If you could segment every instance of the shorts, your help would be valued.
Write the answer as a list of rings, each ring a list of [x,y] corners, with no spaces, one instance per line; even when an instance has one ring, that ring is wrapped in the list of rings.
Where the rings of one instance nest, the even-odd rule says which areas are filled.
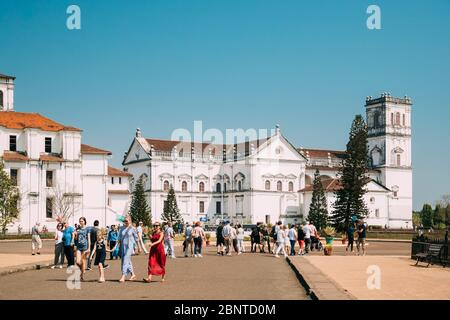
[[[303,249],[305,244],[305,241],[303,240],[298,240],[298,243],[301,249]]]

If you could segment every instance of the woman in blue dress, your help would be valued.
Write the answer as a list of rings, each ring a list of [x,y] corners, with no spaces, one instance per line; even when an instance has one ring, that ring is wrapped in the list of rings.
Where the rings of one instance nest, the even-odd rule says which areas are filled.
[[[124,226],[121,227],[119,231],[119,255],[121,258],[121,264],[122,276],[119,282],[123,283],[127,275],[131,274],[130,281],[135,280],[136,276],[134,273],[134,271],[131,258],[134,251],[135,244],[136,246],[137,244],[139,253],[141,253],[141,247],[137,233],[137,231],[132,225],[131,216],[127,215],[124,221]]]

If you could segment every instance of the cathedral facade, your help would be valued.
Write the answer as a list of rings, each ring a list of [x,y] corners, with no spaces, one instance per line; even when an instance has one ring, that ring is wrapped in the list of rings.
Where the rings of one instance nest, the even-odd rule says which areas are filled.
[[[340,186],[337,177],[339,168],[345,155],[345,151],[297,148],[290,143],[278,126],[270,137],[236,144],[217,144],[144,138],[139,128],[123,160],[124,170],[132,175],[132,185],[140,176],[144,177],[146,189],[154,220],[159,220],[163,211],[168,191],[171,185],[175,190],[179,209],[184,221],[204,221],[212,225],[223,219],[249,224],[260,222],[271,223],[280,220],[286,223],[300,223],[307,219],[312,193],[312,184],[315,171],[319,169],[322,184],[327,195],[328,211],[332,212],[335,199],[335,192]],[[365,199],[369,212],[366,222],[370,225],[392,228],[412,228],[412,178],[411,155],[411,100],[407,98],[395,98],[383,93],[380,98],[367,97],[365,105],[368,128],[368,146],[370,161],[369,177]]]

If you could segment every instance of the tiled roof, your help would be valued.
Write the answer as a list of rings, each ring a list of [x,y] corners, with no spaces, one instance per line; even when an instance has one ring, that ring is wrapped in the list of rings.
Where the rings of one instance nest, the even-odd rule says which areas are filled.
[[[342,188],[342,186],[339,181],[338,179],[325,179],[321,181],[323,188],[325,192],[333,192],[338,190]],[[311,183],[311,185],[307,185],[302,189],[298,191],[302,192],[308,192],[313,191],[313,186]]]
[[[329,154],[331,158],[337,158],[341,159],[345,158],[347,152],[343,151],[330,150],[318,149],[312,149],[298,148],[297,150],[302,154],[305,156],[309,155],[310,158],[327,158]]]
[[[22,162],[27,161],[30,159],[25,155],[23,154],[18,152],[8,151],[4,151],[3,158],[4,161],[18,162]]]
[[[84,154],[102,154],[111,155],[113,154],[109,151],[97,148],[89,145],[83,144],[81,144],[81,153]]]
[[[80,129],[73,127],[69,126],[65,126],[43,116],[37,113],[27,113],[11,111],[4,111],[0,113],[0,126],[10,129],[17,129],[34,128],[46,131],[58,132],[59,131],[81,131]]]
[[[13,80],[17,78],[13,76],[10,76],[3,74],[0,73],[0,78],[4,78],[11,79]]]
[[[109,166],[108,167],[108,176],[123,176],[127,177],[128,176],[133,176],[129,173],[116,168]]]
[[[40,161],[49,162],[64,162],[64,160],[63,158],[59,156],[46,154],[42,154],[39,159]]]
[[[131,193],[127,190],[108,190],[108,193],[111,194],[127,195],[128,195]]]
[[[197,142],[187,142],[172,140],[150,139],[145,139],[149,146],[153,146],[154,150],[159,151],[172,151],[175,146],[177,146],[177,150],[180,151],[182,150],[186,153],[191,151],[193,146],[195,153],[202,153],[209,154],[210,147],[212,155],[222,155],[224,147],[227,154],[232,152],[235,147],[237,152],[242,153],[248,154],[253,143],[255,148],[257,148],[266,141],[269,139],[262,139],[236,144],[214,144],[205,142],[201,143]]]

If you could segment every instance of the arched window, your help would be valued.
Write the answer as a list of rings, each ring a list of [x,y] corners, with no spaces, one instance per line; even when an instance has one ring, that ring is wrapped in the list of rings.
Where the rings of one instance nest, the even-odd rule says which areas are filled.
[[[398,166],[402,165],[401,164],[401,155],[399,154],[398,153],[396,157],[397,165]]]
[[[394,113],[391,113],[391,125],[394,125]]]
[[[292,181],[290,183],[289,181],[288,188],[289,192],[293,192],[294,190],[294,185]]]
[[[165,191],[169,191],[169,181],[165,180],[163,183],[163,190]]]
[[[0,109],[2,109],[4,105],[3,91],[0,90]]]
[[[224,187],[223,188],[225,193],[227,190],[227,183],[224,183]]]
[[[406,126],[406,119],[405,114],[402,115],[403,121],[403,126]]]
[[[400,114],[398,111],[396,114],[395,123],[396,125],[400,125]]]
[[[221,185],[222,184],[218,183],[216,185],[216,192],[221,192]]]
[[[265,182],[265,190],[270,190],[270,182],[271,181],[267,180]]]
[[[205,186],[204,182],[200,182],[199,185],[199,192],[204,192],[205,190]]]
[[[242,181],[239,180],[238,183],[238,191],[242,191]]]
[[[277,191],[282,191],[282,183],[283,182],[279,181],[277,183]]]
[[[185,181],[183,181],[181,186],[182,192],[186,192],[187,190],[187,182]]]

